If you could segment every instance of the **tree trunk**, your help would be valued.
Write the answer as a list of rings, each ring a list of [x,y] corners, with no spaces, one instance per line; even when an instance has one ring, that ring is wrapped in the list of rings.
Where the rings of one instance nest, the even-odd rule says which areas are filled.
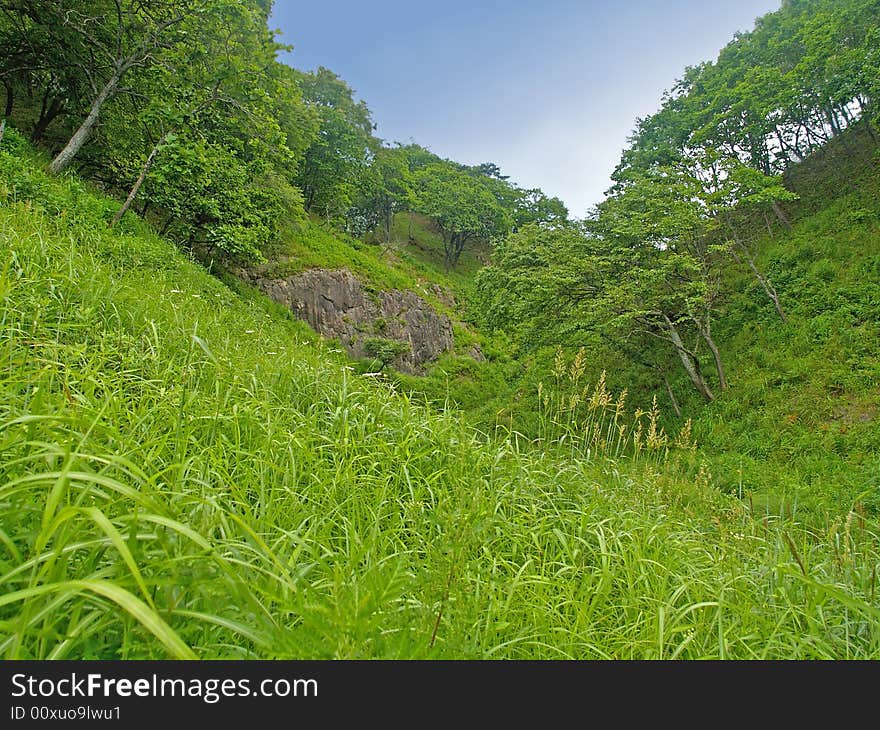
[[[4,80],[3,84],[6,92],[6,101],[5,105],[4,118],[7,119],[12,115],[14,104],[14,95],[13,90],[10,84]]]
[[[777,217],[789,230],[793,227],[790,222],[784,213],[781,207],[777,201],[773,201],[772,208]]]
[[[833,136],[838,136],[841,132],[836,116],[832,107],[826,107],[824,111],[825,116],[828,122]]]
[[[762,287],[769,299],[773,302],[775,310],[783,322],[787,323],[787,317],[783,309],[777,292],[769,279],[762,274],[757,265],[748,248],[738,237],[732,227],[727,225],[735,242],[747,264]],[[740,261],[740,257],[734,249],[732,252],[735,258]]]
[[[166,140],[168,135],[166,133],[154,146],[146,160],[143,166],[140,174],[129,193],[123,204],[110,223],[109,227],[114,227],[121,219],[131,206],[141,187],[159,151],[161,146]]]
[[[384,213],[384,224],[385,242],[386,246],[390,246],[391,240],[392,219],[393,219],[392,213],[389,208]]]
[[[787,317],[781,305],[777,291],[768,278],[763,275],[759,269],[746,244],[740,240],[731,224],[727,221],[727,228],[736,245],[740,250],[750,269],[753,273],[767,295],[773,303],[776,311],[782,321],[787,324]],[[732,254],[737,261],[741,261],[740,256],[732,248]]]
[[[70,164],[89,137],[98,119],[104,103],[116,93],[123,75],[127,69],[126,64],[117,67],[110,79],[100,92],[94,101],[86,118],[70,139],[66,145],[50,164],[50,171],[57,174],[62,171]]]
[[[660,374],[677,417],[681,419],[682,413],[676,398],[667,377],[661,370]]]
[[[48,127],[64,110],[63,103],[60,103],[57,99],[53,99],[51,103],[47,106],[45,100],[39,117],[35,125],[31,135],[31,142],[35,144],[39,143],[42,139]]]
[[[666,330],[673,345],[693,385],[706,402],[713,402],[715,397],[700,370],[699,363],[693,355],[684,345],[675,325],[666,314],[663,314]]]
[[[4,79],[3,83],[6,93],[6,99],[4,115],[1,123],[0,121],[0,144],[5,134],[7,120],[11,115],[13,110],[14,96],[12,88],[8,82]]]
[[[162,226],[159,232],[160,237],[165,237],[174,221],[174,217],[173,214],[169,214]]]
[[[718,376],[721,390],[727,390],[729,386],[727,380],[720,353],[718,348],[711,335],[711,332],[708,326],[704,327],[700,327],[700,334],[711,351]]]
[[[876,146],[880,146],[880,142],[874,128],[871,117],[869,103],[861,96],[857,97],[860,107],[860,113],[859,117],[864,123],[867,133]]]
[[[449,273],[453,265],[453,257],[457,239],[459,234],[451,233],[448,238],[444,238],[444,249],[445,247],[444,265],[445,273]]]
[[[743,246],[743,252],[748,265],[766,293],[773,303],[776,311],[782,321],[787,324],[787,317],[781,305],[778,294],[771,282],[765,277],[761,273],[749,252]]]
[[[452,267],[455,268],[458,264],[460,257],[468,238],[465,234],[459,234],[456,244],[453,250]]]

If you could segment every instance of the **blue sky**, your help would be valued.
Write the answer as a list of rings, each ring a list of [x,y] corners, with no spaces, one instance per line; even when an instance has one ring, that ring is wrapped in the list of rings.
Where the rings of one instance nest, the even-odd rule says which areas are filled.
[[[750,30],[756,17],[779,7],[779,0],[453,0],[427,3],[386,0],[328,2],[276,0],[270,25],[282,31],[281,40],[295,47],[283,60],[305,71],[324,65],[343,77],[370,106],[380,137],[388,141],[416,142],[443,156],[465,163],[495,162],[517,183],[561,197],[575,216],[583,216],[590,206],[600,201],[636,117],[656,112],[662,95],[687,66],[713,59],[737,31]]]

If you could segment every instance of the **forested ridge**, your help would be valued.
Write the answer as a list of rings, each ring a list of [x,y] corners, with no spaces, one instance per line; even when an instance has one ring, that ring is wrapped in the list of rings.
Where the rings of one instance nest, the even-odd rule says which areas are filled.
[[[271,3],[257,0],[0,1],[0,75],[7,100],[0,128],[0,360],[0,651],[6,658],[877,658],[880,485],[880,4],[875,0],[785,0],[705,63],[685,69],[649,116],[636,120],[604,199],[580,218],[542,190],[513,181],[496,162],[469,165],[442,158],[420,144],[380,140],[368,105],[331,69],[304,71],[278,61],[284,47],[269,28]],[[395,356],[410,344],[388,336],[389,322],[355,323],[368,355],[356,362],[240,278],[243,270],[282,282],[309,269],[347,272],[369,296],[410,291],[449,322],[455,346],[419,372],[395,372]]]

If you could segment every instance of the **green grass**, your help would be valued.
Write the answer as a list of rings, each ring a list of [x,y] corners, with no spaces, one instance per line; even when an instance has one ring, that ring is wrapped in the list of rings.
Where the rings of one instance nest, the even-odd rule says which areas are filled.
[[[779,516],[714,488],[699,451],[635,463],[593,460],[559,442],[537,444],[511,433],[480,434],[455,413],[429,410],[380,381],[356,375],[303,326],[259,297],[230,290],[134,219],[121,230],[106,229],[115,205],[71,178],[50,179],[39,170],[44,161],[4,146],[0,151],[0,654],[5,658],[689,658],[880,658],[880,600],[876,590],[880,527],[858,508],[843,507],[819,527],[807,527],[797,509]]]
[[[775,284],[790,320],[784,325],[776,316],[769,301],[750,274],[731,272],[731,295],[715,329],[729,368],[732,389],[698,416],[692,403],[698,437],[715,456],[717,472],[725,474],[726,488],[741,483],[777,506],[795,501],[814,505],[819,512],[859,498],[876,514],[880,512],[880,188],[878,147],[858,128],[789,172],[789,183],[803,199],[788,206],[793,229],[775,226],[772,236],[763,230],[757,241],[760,265]]]
[[[365,284],[376,289],[413,289],[417,282],[410,272],[401,267],[378,246],[364,243],[359,240],[329,229],[316,220],[308,219],[290,227],[285,234],[284,254],[278,260],[267,264],[267,270],[274,276],[290,276],[315,267],[332,269],[347,268],[357,275]]]

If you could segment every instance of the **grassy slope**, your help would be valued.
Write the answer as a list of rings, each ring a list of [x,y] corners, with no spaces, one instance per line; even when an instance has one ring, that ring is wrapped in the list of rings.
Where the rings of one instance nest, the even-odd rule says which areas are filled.
[[[743,503],[716,492],[697,471],[699,458],[686,451],[664,467],[655,459],[603,466],[530,449],[504,437],[487,440],[453,415],[431,412],[368,378],[357,377],[302,325],[261,298],[236,295],[135,220],[112,232],[105,225],[115,206],[75,181],[47,179],[27,150],[11,153],[9,136],[0,152],[0,654],[14,657],[440,657],[451,658],[680,657],[880,657],[880,600],[875,590],[879,546],[877,524],[845,510],[819,534],[808,530],[793,517],[751,518]]]
[[[778,511],[800,503],[822,514],[826,508],[838,509],[860,498],[871,510],[880,510],[880,271],[880,182],[876,143],[859,128],[791,169],[787,182],[802,198],[788,207],[794,230],[777,227],[772,236],[758,231],[760,263],[780,292],[791,321],[782,327],[760,287],[747,271],[730,272],[731,296],[716,327],[733,388],[708,409],[694,395],[682,374],[673,385],[707,452],[712,452],[713,472],[721,489],[752,497]],[[457,407],[483,429],[500,423],[535,436],[537,383],[550,381],[553,352],[518,353],[502,335],[489,335],[456,325],[457,352],[441,358],[426,377],[392,376],[397,385],[436,405]],[[435,306],[465,321],[471,318],[467,308],[473,276],[490,254],[483,246],[467,249],[456,271],[443,272],[442,242],[428,220],[402,213],[395,218],[390,247],[370,245],[321,232],[302,237],[296,265],[344,265],[346,261],[369,281],[413,289],[430,299]],[[602,369],[611,370],[609,380],[616,389],[628,387],[632,399],[647,407],[657,383],[642,382],[646,374],[616,367],[618,352],[592,353],[588,375],[595,381]],[[436,282],[454,293],[461,302],[455,313],[435,298],[429,287]],[[489,359],[481,364],[463,354],[476,343]],[[663,390],[657,393],[669,424],[671,413]]]
[[[326,227],[315,218],[290,225],[284,234],[284,253],[263,268],[271,276],[288,276],[313,267],[350,269],[371,290],[401,289],[413,291],[430,303],[436,311],[447,314],[453,322],[455,350],[442,356],[431,368],[427,378],[402,375],[388,369],[387,373],[398,385],[435,403],[443,403],[448,390],[445,386],[450,376],[456,380],[454,405],[465,409],[473,416],[483,409],[482,425],[494,423],[495,401],[486,397],[486,378],[495,378],[494,390],[506,398],[509,388],[507,384],[521,366],[507,355],[499,345],[503,340],[485,335],[473,327],[473,318],[467,308],[475,274],[485,263],[490,255],[488,245],[476,241],[465,249],[457,266],[451,271],[445,271],[442,238],[430,220],[417,214],[399,213],[393,221],[391,241],[387,244],[374,233],[360,240]],[[503,363],[503,367],[481,367],[471,355],[474,347]],[[377,361],[366,361],[357,365],[358,369],[376,370]],[[246,291],[249,287],[230,278],[227,283],[238,291]],[[451,304],[448,295],[452,295],[456,304]],[[442,288],[439,297],[436,287]]]
[[[794,224],[792,230],[776,225],[772,236],[764,232],[757,242],[761,265],[776,286],[791,321],[783,325],[755,280],[745,272],[733,275],[733,295],[727,303],[716,332],[730,371],[732,389],[697,418],[697,433],[708,448],[717,453],[717,472],[729,488],[755,490],[763,499],[808,502],[824,508],[860,498],[875,511],[880,510],[880,175],[880,157],[873,141],[859,129],[790,171],[788,183],[802,198],[788,207]]]

